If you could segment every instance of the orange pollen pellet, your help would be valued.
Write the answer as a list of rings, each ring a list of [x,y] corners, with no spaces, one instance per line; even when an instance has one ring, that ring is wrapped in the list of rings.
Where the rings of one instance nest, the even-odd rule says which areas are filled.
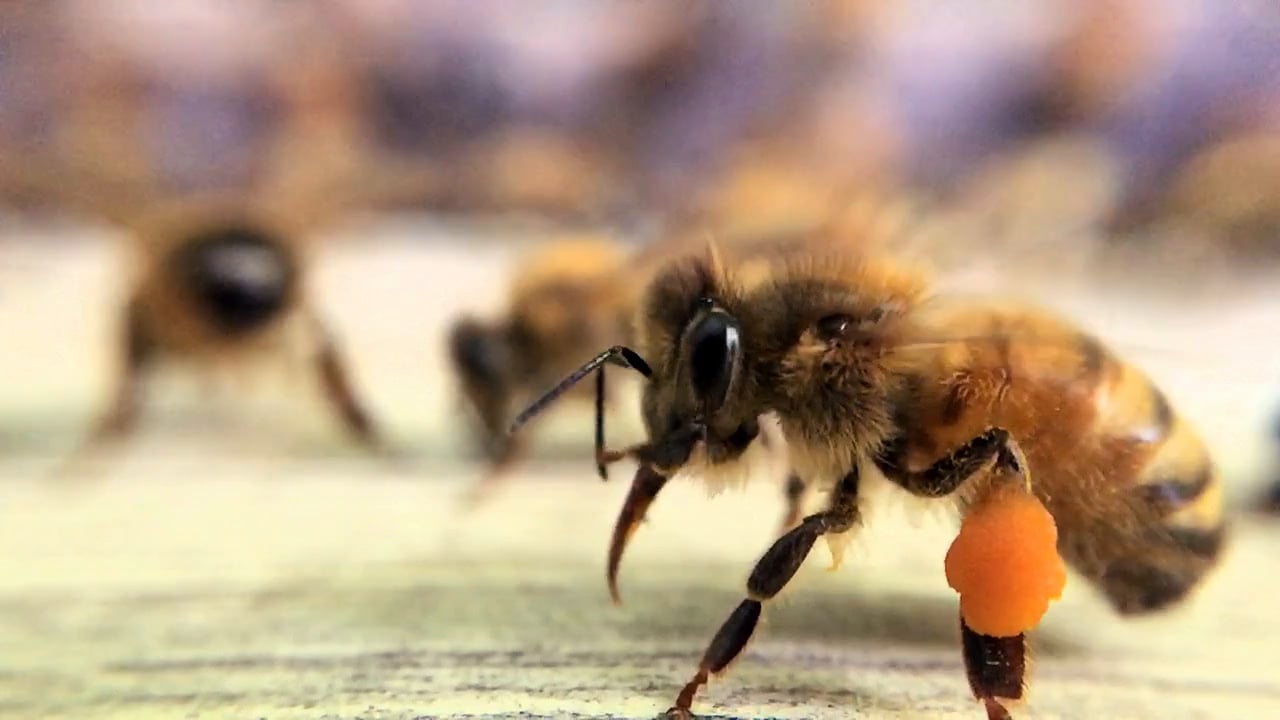
[[[974,631],[988,636],[1012,637],[1034,628],[1046,612],[1051,601],[1060,598],[1066,582],[1066,567],[1057,550],[1057,528],[1052,516],[1037,498],[1019,487],[996,489],[971,508],[946,556],[945,571],[948,585],[959,593],[961,614],[966,624]]]

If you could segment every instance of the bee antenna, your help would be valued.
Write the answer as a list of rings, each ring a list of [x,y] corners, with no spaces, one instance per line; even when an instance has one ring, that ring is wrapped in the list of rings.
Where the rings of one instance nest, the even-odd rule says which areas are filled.
[[[611,364],[635,370],[648,379],[653,373],[647,362],[635,351],[627,347],[618,345],[598,354],[532,403],[514,419],[509,428],[508,433],[513,434],[558,398],[592,373],[598,371],[596,390],[596,408],[595,435],[597,459],[603,454],[605,435],[604,412],[605,383],[604,374],[604,365]],[[598,459],[597,469],[603,480],[607,478],[607,473]]]
[[[608,479],[607,467],[602,457],[606,445],[605,422],[605,402],[606,398],[605,375],[605,368],[602,364],[596,374],[595,423],[595,453],[597,464],[597,473],[603,481]]]

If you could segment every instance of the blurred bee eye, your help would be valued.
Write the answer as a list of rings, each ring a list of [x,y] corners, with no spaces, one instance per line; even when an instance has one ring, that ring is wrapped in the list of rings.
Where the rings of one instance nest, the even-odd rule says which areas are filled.
[[[184,282],[209,318],[228,332],[245,332],[258,328],[276,316],[285,306],[294,281],[294,271],[290,260],[281,248],[281,241],[256,229],[231,226],[204,231],[189,238],[170,260],[177,274]]]
[[[738,326],[731,316],[723,312],[713,311],[699,319],[689,335],[691,377],[694,389],[710,410],[717,410],[724,404],[729,390],[741,364],[741,348]]]

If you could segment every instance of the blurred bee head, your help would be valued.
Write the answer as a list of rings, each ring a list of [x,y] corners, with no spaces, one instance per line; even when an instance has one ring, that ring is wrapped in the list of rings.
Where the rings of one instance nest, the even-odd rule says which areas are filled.
[[[509,348],[505,335],[500,328],[471,317],[466,317],[457,321],[452,327],[449,339],[450,359],[459,376],[467,386],[505,386],[509,379]]]
[[[298,269],[282,240],[269,231],[251,224],[234,222],[199,228],[180,241],[178,247],[167,259],[167,270],[178,286],[184,290],[191,302],[206,319],[223,334],[238,336],[259,329],[281,314],[288,306],[298,284]]]
[[[508,405],[513,391],[512,360],[507,334],[500,325],[487,323],[472,317],[463,317],[452,325],[447,343],[450,363],[459,382],[464,400],[478,416],[489,454],[500,454]]]
[[[298,229],[282,218],[263,211],[237,197],[205,196],[153,203],[125,227],[127,239],[139,263],[131,292],[134,302],[157,333],[167,339],[164,344],[194,348],[251,340],[280,325],[291,311],[303,307],[307,243]]]

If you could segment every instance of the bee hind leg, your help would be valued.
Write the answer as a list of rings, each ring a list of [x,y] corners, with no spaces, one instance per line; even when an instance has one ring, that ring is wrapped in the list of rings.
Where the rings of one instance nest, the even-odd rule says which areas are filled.
[[[908,470],[904,464],[905,445],[901,442],[891,444],[886,454],[878,459],[878,465],[889,479],[915,495],[936,498],[946,497],[991,465],[1006,480],[1015,480],[1030,489],[1030,477],[1025,456],[1013,438],[1003,428],[991,428],[923,470]],[[1026,642],[1023,634],[1012,637],[994,637],[975,632],[961,620],[964,664],[973,695],[984,704],[989,720],[1011,720],[1012,716],[1001,701],[1022,699],[1025,690]]]
[[[742,601],[720,628],[708,646],[694,676],[679,693],[674,707],[668,711],[668,717],[689,718],[696,692],[711,676],[720,674],[733,662],[746,646],[756,627],[762,611],[762,604],[779,593],[798,571],[819,537],[849,531],[859,519],[857,503],[858,475],[855,469],[838,484],[828,510],[806,517],[801,523],[774,542],[757,563],[747,582],[748,597]]]
[[[971,689],[975,697],[984,704],[989,720],[1011,720],[1012,716],[1001,701],[1022,699],[1025,690],[1026,648],[1025,638],[1022,634],[1012,637],[996,637],[980,634],[969,628],[962,619],[963,653],[966,672]]]
[[[994,466],[1003,473],[1026,484],[1029,477],[1025,457],[1014,439],[1003,428],[992,428],[977,436],[924,470],[910,470],[905,467],[906,443],[901,440],[889,444],[884,454],[877,459],[877,465],[887,478],[912,494],[923,497],[938,498],[950,495],[994,461]]]

